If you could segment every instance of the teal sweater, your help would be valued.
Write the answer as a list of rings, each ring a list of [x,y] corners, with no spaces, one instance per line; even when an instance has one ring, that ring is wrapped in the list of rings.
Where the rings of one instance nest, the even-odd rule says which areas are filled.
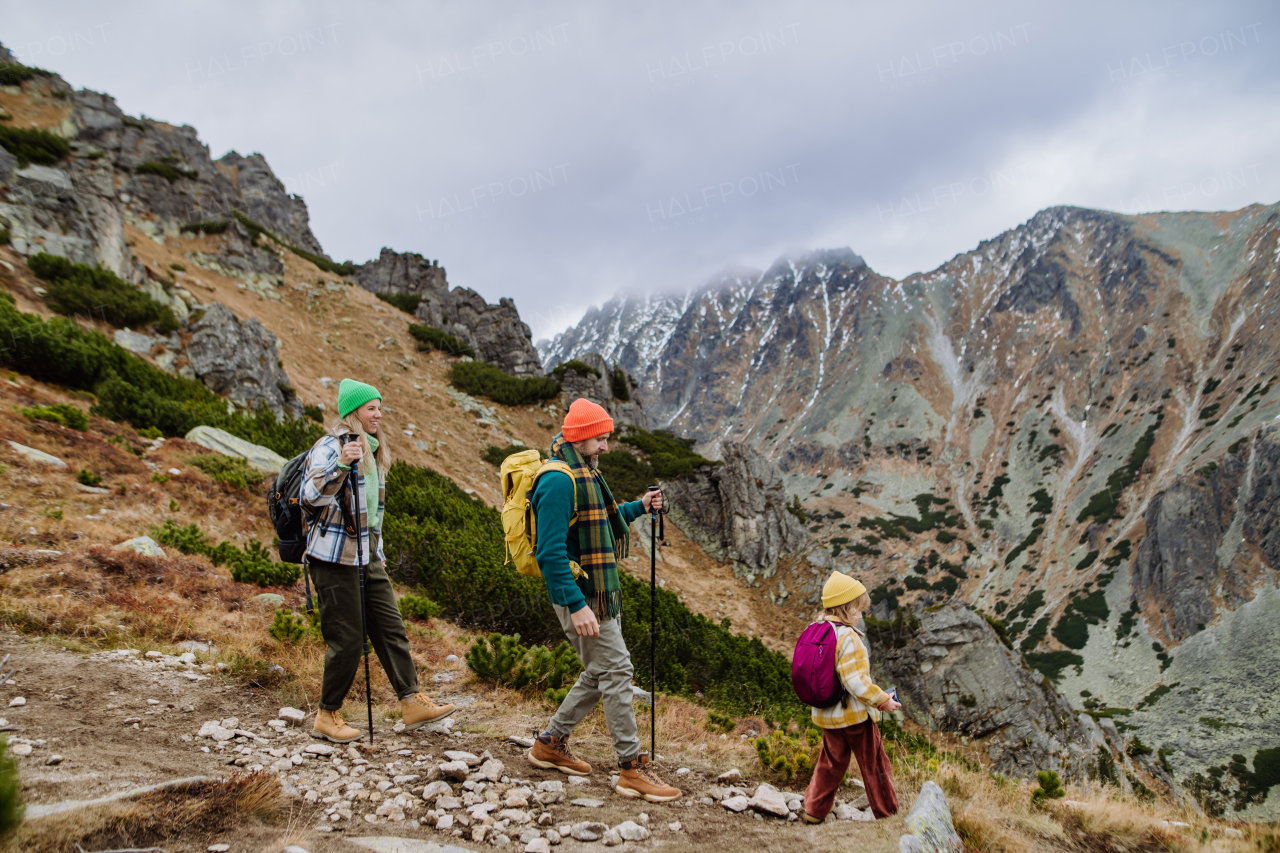
[[[574,510],[574,487],[572,477],[562,472],[549,472],[538,479],[531,497],[531,504],[537,525],[537,541],[535,556],[548,590],[552,602],[576,612],[586,606],[586,599],[582,588],[573,578],[570,561],[578,562],[580,550],[576,526],[571,531],[569,523]],[[642,500],[618,505],[621,518],[628,525],[645,513]]]

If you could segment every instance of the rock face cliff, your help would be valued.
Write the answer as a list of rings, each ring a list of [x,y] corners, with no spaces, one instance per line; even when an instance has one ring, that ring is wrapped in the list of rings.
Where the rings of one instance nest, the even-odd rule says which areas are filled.
[[[1008,621],[1019,651],[1054,680],[1076,708],[1136,710],[1194,658],[1225,696],[1244,695],[1251,683],[1225,646],[1268,636],[1250,613],[1278,586],[1268,491],[1273,440],[1262,435],[1280,412],[1280,305],[1271,286],[1280,276],[1280,204],[1219,213],[1165,213],[1131,216],[1074,208],[1052,208],[925,273],[897,280],[878,274],[847,248],[782,257],[764,272],[737,271],[684,294],[617,298],[540,348],[548,365],[595,350],[637,375],[656,421],[699,439],[701,452],[715,459],[732,440],[754,446],[777,464],[839,567],[859,573],[878,594],[905,603],[962,597]],[[1215,735],[1196,761],[1227,763],[1228,738]],[[1280,700],[1267,693],[1250,712],[1280,717]],[[1183,782],[1195,761],[1169,759]],[[1176,743],[1143,737],[1154,748],[1177,749]],[[1254,659],[1270,662],[1270,650],[1258,645]],[[1253,748],[1236,733],[1237,753]]]
[[[767,458],[749,446],[734,441],[722,444],[723,466],[703,467],[692,475],[664,483],[663,487],[670,501],[672,518],[709,553],[719,559],[732,561],[738,574],[753,583],[757,576],[770,579],[781,556],[797,552],[810,543],[809,536],[794,515],[787,511],[788,496],[779,471]]]
[[[1084,777],[1095,764],[1097,746],[1106,746],[1097,727],[1082,724],[1063,697],[1044,685],[1038,674],[1024,666],[1013,652],[1003,645],[984,617],[963,606],[952,604],[918,610],[895,623],[872,623],[869,633],[872,643],[872,659],[885,684],[895,684],[906,709],[915,720],[935,730],[955,731],[973,738],[1000,773],[1033,779],[1038,770],[1055,770],[1067,778]]]
[[[297,399],[279,356],[277,339],[255,317],[241,322],[226,306],[216,302],[194,313],[189,322],[185,353],[194,374],[211,390],[226,397],[239,408],[253,410],[263,403],[279,417],[286,415],[296,418],[303,416],[303,407]]]
[[[362,287],[375,293],[417,296],[422,297],[415,314],[423,323],[454,335],[468,344],[485,360],[516,376],[542,375],[541,361],[532,343],[530,329],[520,318],[514,302],[507,298],[500,299],[498,304],[489,304],[475,291],[461,287],[449,289],[444,269],[417,254],[396,252],[384,247],[378,259],[356,267],[356,279]]]

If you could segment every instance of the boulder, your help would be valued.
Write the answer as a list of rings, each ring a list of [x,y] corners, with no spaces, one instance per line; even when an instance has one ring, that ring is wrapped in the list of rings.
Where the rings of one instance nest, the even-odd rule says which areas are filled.
[[[284,597],[275,593],[262,593],[252,597],[250,600],[252,606],[264,609],[273,609],[283,607],[285,603]]]
[[[749,801],[749,806],[757,811],[768,813],[780,817],[785,817],[789,811],[786,796],[771,785],[762,782],[757,788],[754,794]]]
[[[618,824],[614,829],[623,841],[642,841],[647,840],[650,836],[650,832],[646,827],[629,820]]]
[[[188,323],[190,338],[186,348],[186,355],[197,378],[216,393],[225,396],[240,409],[253,410],[264,403],[279,420],[287,414],[294,418],[303,417],[303,410],[281,361],[276,338],[255,317],[242,322],[223,304],[215,302],[192,313]]]
[[[64,469],[68,467],[66,462],[54,456],[18,443],[8,439],[7,444],[17,453],[28,461],[52,466],[56,468]]]
[[[113,550],[131,550],[144,556],[164,558],[166,555],[162,548],[150,536],[140,536],[126,541],[113,546]]]
[[[902,853],[964,853],[965,848],[953,825],[951,812],[943,790],[935,783],[929,780],[922,788],[920,793],[905,819],[905,823],[910,833],[900,837],[899,847]]]
[[[279,473],[287,460],[268,448],[253,444],[214,427],[199,425],[186,434],[185,439],[211,450],[233,457],[243,458],[252,467],[260,471],[273,474]]]
[[[747,444],[726,440],[721,443],[722,466],[701,468],[678,480],[663,483],[676,524],[716,559],[733,561],[737,574],[750,577],[774,575],[779,557],[799,551],[810,543],[810,536],[798,519],[786,509],[789,497],[782,473],[775,463]]]
[[[906,710],[917,723],[929,729],[956,732],[974,739],[987,753],[997,771],[1032,779],[1037,770],[1054,770],[1071,779],[1086,771],[1096,756],[1090,737],[1065,700],[1000,640],[983,616],[958,603],[918,610],[891,623],[870,623],[868,634],[873,662],[898,689]]]
[[[572,826],[570,832],[571,837],[576,840],[582,842],[599,841],[609,828],[606,824],[598,822],[581,822]]]

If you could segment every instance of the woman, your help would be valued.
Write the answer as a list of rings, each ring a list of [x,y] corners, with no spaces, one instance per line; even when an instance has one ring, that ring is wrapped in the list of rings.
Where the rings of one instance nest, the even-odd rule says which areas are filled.
[[[361,732],[346,724],[339,711],[358,671],[362,650],[359,574],[351,482],[359,495],[361,551],[366,568],[365,596],[368,637],[402,706],[405,729],[410,731],[453,713],[455,705],[436,705],[418,690],[417,674],[395,595],[385,569],[380,533],[385,504],[385,478],[392,461],[387,439],[379,430],[382,413],[380,392],[370,385],[343,378],[338,391],[339,423],[310,450],[300,499],[308,514],[307,560],[319,601],[322,636],[328,645],[318,713],[311,736],[343,744],[362,738]],[[351,477],[352,465],[356,464],[356,477]],[[376,492],[366,487],[376,483]]]
[[[839,572],[833,572],[823,588],[824,619],[835,624],[837,635],[836,670],[848,695],[841,703],[828,708],[813,708],[812,719],[823,731],[823,746],[810,783],[805,792],[803,820],[809,823],[821,823],[833,807],[835,795],[844,777],[852,756],[857,760],[870,806],[876,819],[881,819],[897,813],[898,804],[891,776],[891,769],[876,723],[880,713],[898,710],[902,706],[872,681],[867,648],[863,634],[855,626],[871,603],[864,584]]]

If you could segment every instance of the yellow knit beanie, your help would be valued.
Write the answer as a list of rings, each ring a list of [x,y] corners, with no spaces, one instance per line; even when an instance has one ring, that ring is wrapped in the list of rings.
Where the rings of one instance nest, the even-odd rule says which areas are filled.
[[[852,601],[866,593],[866,589],[864,585],[851,577],[835,570],[823,586],[822,603],[825,609],[835,608]]]

